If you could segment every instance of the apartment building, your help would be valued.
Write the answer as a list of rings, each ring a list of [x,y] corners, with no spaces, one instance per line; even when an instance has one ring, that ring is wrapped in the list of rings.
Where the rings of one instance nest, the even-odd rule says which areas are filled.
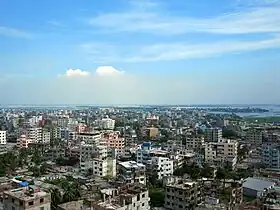
[[[6,131],[0,131],[0,143],[1,145],[5,145],[6,143]]]
[[[210,128],[206,130],[205,138],[205,142],[219,142],[222,138],[222,129],[218,128]]]
[[[91,144],[97,146],[98,146],[102,137],[100,132],[87,132],[85,133],[78,133],[76,136],[76,137],[78,141],[79,142],[83,142],[87,144]]]
[[[43,191],[38,187],[34,186],[30,186],[26,188],[24,188],[14,189],[9,191],[5,191],[3,194],[3,209],[6,210],[51,210],[51,195],[48,193]]]
[[[119,178],[120,180],[125,182],[126,183],[140,183],[146,185],[146,166],[140,163],[138,163],[134,161],[129,161],[125,162],[122,162],[118,163],[118,170]]]
[[[218,142],[209,142],[205,144],[205,151],[204,158],[205,156],[205,161],[210,163],[217,162],[229,161],[233,161],[233,165],[235,165],[236,164],[238,148],[238,142],[234,140],[223,139]]]
[[[62,138],[61,133],[61,128],[57,127],[53,127],[51,130],[51,139],[58,139]]]
[[[103,198],[101,201],[97,201],[94,203],[92,203],[93,209],[98,210],[150,210],[150,206],[149,204],[150,200],[148,190],[146,186],[144,185],[133,183],[135,184],[128,184],[121,187],[117,189],[105,189],[101,190],[101,193]]]
[[[28,127],[22,131],[22,134],[26,136],[26,138],[30,139],[31,140],[35,143],[42,142],[42,131],[43,131],[41,127]]]
[[[165,209],[170,210],[177,210],[192,209],[197,205],[201,203],[202,198],[201,193],[200,186],[198,182],[189,181],[181,179],[177,179],[172,183],[167,184],[165,188],[165,203],[164,205]]]
[[[275,143],[264,143],[262,146],[262,162],[265,166],[267,168],[280,168],[280,148],[279,144]]]
[[[111,119],[108,117],[106,118],[104,118],[100,120],[95,121],[95,122],[100,129],[107,130],[114,130],[115,126],[115,120]]]
[[[43,130],[42,133],[41,143],[40,141],[39,143],[47,144],[50,143],[51,139],[51,132]]]
[[[116,159],[109,157],[107,157],[107,158],[103,160],[99,158],[93,158],[92,161],[92,167],[93,175],[103,177],[116,177],[116,170],[117,172],[116,165]]]
[[[182,141],[182,145],[185,146],[186,149],[191,150],[197,150],[201,148],[204,144],[204,137],[201,135],[189,135]]]
[[[151,160],[152,160],[151,167],[157,173],[157,177],[160,181],[164,177],[173,175],[173,161],[166,157],[152,157]]]
[[[116,148],[119,154],[124,152],[125,144],[125,139],[120,137],[120,132],[107,132],[102,135],[101,143],[102,142],[109,148]]]
[[[256,147],[261,146],[263,137],[263,132],[261,130],[251,129],[250,130],[246,132],[246,142],[250,144],[254,147],[254,146]]]
[[[107,151],[107,147],[101,146],[96,146],[92,144],[89,144],[81,143],[80,148],[80,167],[82,171],[85,171],[91,168],[92,168],[92,159],[94,158],[98,158],[102,160],[104,160],[106,159],[108,155]]]
[[[34,143],[32,139],[27,138],[26,135],[21,135],[17,140],[17,148],[28,148],[29,146],[29,144]]]

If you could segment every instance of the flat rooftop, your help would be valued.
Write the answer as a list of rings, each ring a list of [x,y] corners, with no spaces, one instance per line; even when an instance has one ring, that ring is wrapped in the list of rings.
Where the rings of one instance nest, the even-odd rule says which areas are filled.
[[[138,163],[134,161],[125,161],[127,162],[123,162],[117,163],[120,165],[126,168],[141,168],[145,167],[145,165],[140,163]]]
[[[45,196],[49,194],[43,191],[41,191],[33,193],[29,193],[29,192],[28,188],[17,188],[19,189],[14,189],[9,191],[5,191],[4,194],[9,195],[15,198],[26,201],[31,200],[35,198],[45,197]]]

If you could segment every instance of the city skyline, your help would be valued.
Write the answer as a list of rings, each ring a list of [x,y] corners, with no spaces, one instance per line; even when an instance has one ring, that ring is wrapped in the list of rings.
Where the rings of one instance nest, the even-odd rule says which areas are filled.
[[[240,0],[220,0],[192,2],[181,0],[170,1],[142,0],[120,0],[116,1],[106,0],[96,3],[87,0],[81,1],[47,1],[36,4],[31,0],[20,2],[14,0],[0,2],[0,90],[1,104],[279,104],[280,73],[279,69],[280,63],[280,1]]]

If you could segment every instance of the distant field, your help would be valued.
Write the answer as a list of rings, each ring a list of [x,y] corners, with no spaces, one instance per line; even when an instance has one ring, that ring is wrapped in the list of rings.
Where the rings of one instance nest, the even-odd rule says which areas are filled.
[[[247,121],[254,122],[269,123],[280,122],[280,116],[270,116],[266,117],[245,117],[243,118]]]

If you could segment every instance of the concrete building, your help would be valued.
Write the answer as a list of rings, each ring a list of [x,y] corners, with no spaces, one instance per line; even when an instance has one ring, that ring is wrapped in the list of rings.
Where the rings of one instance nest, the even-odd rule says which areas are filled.
[[[156,171],[157,175],[157,177],[160,181],[164,177],[173,175],[173,161],[168,158],[164,157],[152,157],[151,159],[152,161],[151,168]]]
[[[115,126],[115,120],[111,119],[107,117],[108,118],[104,118],[102,119],[97,121],[98,126],[100,129],[107,130],[114,130]]]
[[[0,143],[1,145],[5,145],[7,143],[6,140],[6,131],[0,131]]]
[[[125,139],[120,137],[120,133],[118,132],[107,132],[103,134],[102,137],[101,141],[105,143],[105,145],[109,148],[116,148],[119,154],[124,152],[125,144]]]
[[[21,135],[17,140],[17,148],[28,148],[29,144],[34,143],[32,139],[27,138],[25,135]]]
[[[109,157],[108,156],[105,160],[99,159],[101,158],[96,158],[92,159],[92,167],[93,175],[103,177],[116,177],[116,159]]]
[[[197,182],[182,180],[176,180],[175,182],[167,184],[165,190],[165,203],[164,205],[165,209],[170,210],[175,210],[190,209],[194,208],[197,204],[201,203],[201,193],[199,184]]]
[[[195,135],[191,135],[187,136],[182,142],[182,145],[185,146],[186,149],[192,150],[196,150],[202,148],[202,147],[204,144],[204,138],[203,136]]]
[[[275,143],[264,143],[262,146],[262,152],[261,156],[262,158],[261,160],[263,164],[264,164],[266,168],[275,168],[279,169],[280,167],[280,148],[279,144]]]
[[[223,139],[218,142],[209,142],[205,144],[205,153],[204,158],[205,156],[205,161],[211,163],[216,162],[220,162],[232,160],[236,159],[237,161],[238,143],[238,142],[234,140]]]
[[[122,162],[118,163],[118,172],[120,180],[125,182],[126,183],[140,183],[146,185],[146,168],[144,164],[138,163],[134,161],[128,161],[126,162]]]
[[[51,139],[51,133],[48,131],[43,131],[42,134],[41,142],[37,142],[40,143],[46,144],[50,143]]]
[[[31,140],[33,141],[31,142],[37,143],[42,142],[42,128],[40,127],[28,127],[22,131],[22,134],[26,136],[26,138],[30,139]]]
[[[257,147],[261,145],[262,144],[263,134],[261,130],[251,129],[250,130],[246,132],[246,142],[250,144],[254,147],[254,146]]]
[[[103,199],[102,201],[96,201],[96,202],[91,205],[93,205],[93,209],[98,210],[150,210],[150,206],[149,204],[150,200],[148,190],[146,186],[144,185],[134,183],[134,184],[129,185],[125,185],[121,187],[118,189],[105,189],[101,190],[101,192]]]
[[[222,138],[222,129],[218,128],[211,128],[206,130],[205,141],[208,142],[219,142]]]
[[[24,188],[14,189],[9,191],[5,191],[3,195],[4,201],[3,199],[3,204],[4,210],[51,210],[51,195],[48,193],[43,191],[39,188],[35,186],[28,186],[30,187]]]
[[[101,133],[99,132],[89,132],[87,133],[78,133],[76,137],[79,143],[80,142],[85,142],[87,144],[91,144],[97,146],[100,144],[101,137]]]

